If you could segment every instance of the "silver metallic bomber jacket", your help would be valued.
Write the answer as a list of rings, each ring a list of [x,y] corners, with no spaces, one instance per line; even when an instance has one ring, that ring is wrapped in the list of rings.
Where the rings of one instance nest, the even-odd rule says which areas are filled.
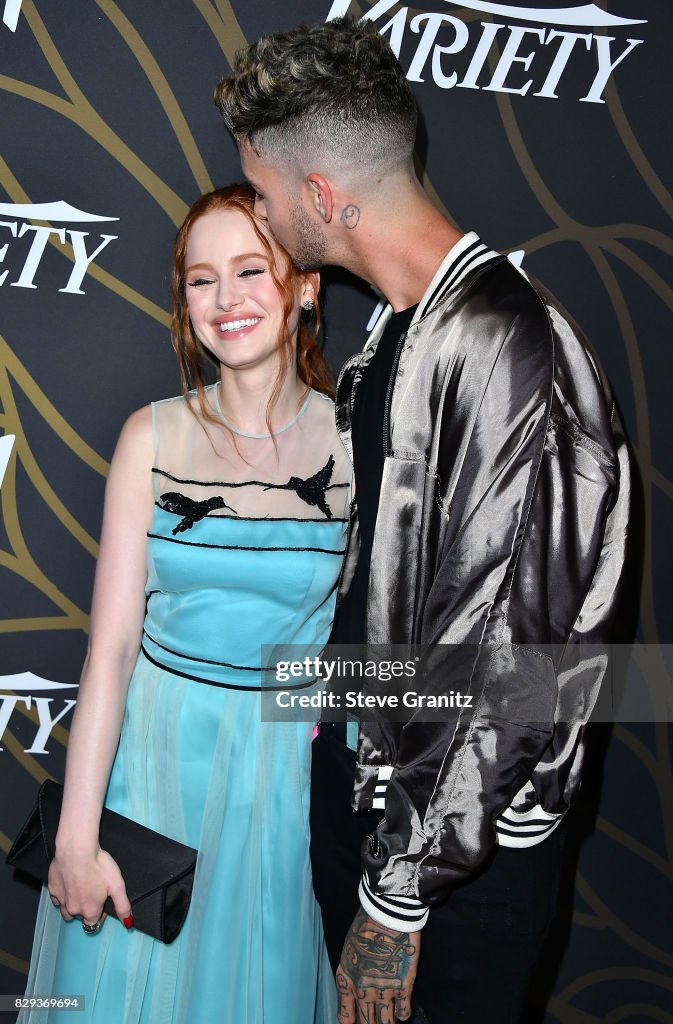
[[[451,250],[433,278],[398,349],[397,373],[385,412],[385,460],[370,572],[366,636],[371,644],[475,644],[480,653],[469,682],[474,705],[452,722],[361,722],[353,800],[355,810],[386,809],[376,834],[364,845],[361,903],[381,923],[414,930],[425,924],[428,909],[477,870],[496,844],[527,847],[543,840],[559,823],[579,784],[584,749],[583,732],[597,697],[601,674],[582,662],[581,645],[620,641],[614,629],[629,529],[630,477],[627,443],[604,373],[577,327],[543,288],[470,233]],[[351,455],[351,414],[358,383],[375,350],[391,308],[387,308],[363,350],[345,363],[337,389],[337,426]],[[347,590],[358,556],[357,511],[353,508],[350,543],[340,589]],[[551,657],[547,644],[562,652]]]

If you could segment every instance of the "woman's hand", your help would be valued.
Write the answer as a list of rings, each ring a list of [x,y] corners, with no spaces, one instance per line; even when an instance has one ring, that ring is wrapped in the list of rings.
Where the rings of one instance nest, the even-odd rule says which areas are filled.
[[[145,587],[147,578],[146,545],[154,504],[151,479],[153,452],[151,412],[149,406],[132,415],[122,430],[108,475],[100,550],[97,563],[90,627],[90,640],[69,735],[62,807],[56,839],[56,855],[49,868],[48,888],[65,921],[81,915],[84,925],[93,926],[101,919],[103,904],[111,896],[117,915],[127,928],[133,927],[130,905],[119,867],[107,852],[100,849],[98,840],[101,811],[120,735],[129,683],[140,649],[146,600]]]
[[[80,854],[58,855],[51,862],[48,875],[48,890],[53,903],[59,909],[64,920],[69,922],[78,915],[84,924],[91,926],[104,919],[103,905],[108,897],[112,898],[117,916],[127,929],[133,927],[132,913],[123,878],[116,862],[106,851],[99,848],[93,855],[84,856]]]

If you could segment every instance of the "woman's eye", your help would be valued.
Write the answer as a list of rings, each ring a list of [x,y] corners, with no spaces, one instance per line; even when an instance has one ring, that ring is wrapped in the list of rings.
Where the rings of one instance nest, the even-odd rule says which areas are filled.
[[[212,283],[212,280],[210,279],[199,278],[188,282],[188,287],[198,287],[210,284]]]
[[[265,273],[263,268],[248,268],[240,272],[239,277],[248,277],[257,275]]]

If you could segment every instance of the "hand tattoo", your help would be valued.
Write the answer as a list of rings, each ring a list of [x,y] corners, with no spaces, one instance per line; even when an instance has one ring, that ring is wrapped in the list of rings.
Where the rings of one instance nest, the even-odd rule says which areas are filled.
[[[393,1024],[397,1021],[407,1021],[411,1015],[411,996],[418,966],[421,932],[408,933],[384,926],[374,921],[360,908],[346,939],[336,977],[339,993],[338,1024]]]
[[[394,989],[402,989],[408,973],[410,959],[416,951],[408,933],[399,932],[380,926],[375,930],[369,926],[366,914],[360,909],[347,938],[342,959],[343,969],[357,988]]]
[[[341,223],[348,229],[354,229],[358,224],[360,217],[360,209],[356,205],[351,204],[344,207],[340,216]]]

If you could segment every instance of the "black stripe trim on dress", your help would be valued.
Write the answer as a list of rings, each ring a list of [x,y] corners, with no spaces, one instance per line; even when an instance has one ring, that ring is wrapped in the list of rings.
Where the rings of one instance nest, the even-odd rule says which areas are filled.
[[[214,519],[224,519],[232,521],[273,522],[283,522],[320,523],[345,523],[349,521],[347,518],[338,518],[334,517],[330,520],[323,518],[319,519],[303,518],[299,517],[243,516],[215,515],[209,514],[203,518]],[[181,515],[181,513],[172,510],[161,504],[160,501],[155,501],[154,506],[172,515]],[[178,482],[189,483],[189,481],[176,481]]]
[[[162,644],[156,640],[143,628],[143,634],[152,644],[173,655],[182,659],[206,664],[235,669],[241,671],[264,672],[275,671],[275,667],[249,666],[203,658],[193,655],[186,655]]]
[[[279,686],[256,686],[232,684],[208,679],[189,674],[163,664],[151,656],[142,644],[141,651],[148,661],[157,667],[173,675],[196,682],[221,688],[239,691],[264,693],[265,692],[274,692],[302,690],[315,685],[318,680],[313,679],[305,683],[289,686],[285,685]]]
[[[234,550],[268,552],[314,552],[341,556],[345,554],[345,549],[336,550],[313,547],[260,547],[240,545],[227,545],[188,541],[175,537],[168,537],[147,531],[146,537],[154,539],[159,539],[167,542],[210,549]]]
[[[279,489],[286,489],[286,485],[276,484],[258,480],[236,482],[216,481],[208,481],[194,480],[179,478],[158,467],[153,467],[151,472],[165,477],[176,483],[199,486],[210,487],[215,487],[238,488],[248,486],[261,486],[266,488]],[[350,487],[350,482],[344,482],[342,483],[331,483],[326,486],[325,490],[339,488]]]

